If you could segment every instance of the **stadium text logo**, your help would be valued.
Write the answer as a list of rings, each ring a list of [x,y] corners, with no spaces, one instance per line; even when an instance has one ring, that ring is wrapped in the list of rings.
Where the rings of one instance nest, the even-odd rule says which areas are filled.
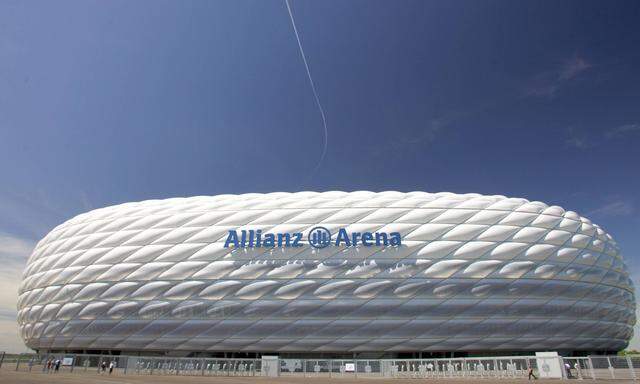
[[[344,228],[340,228],[334,238],[329,230],[323,227],[315,227],[310,230],[305,238],[302,232],[288,233],[262,233],[262,230],[229,230],[224,245],[225,248],[259,248],[292,247],[302,247],[307,244],[315,248],[319,249],[331,246],[342,246],[346,247],[363,246],[367,247],[372,246],[392,246],[396,247],[401,245],[401,235],[397,232],[385,233],[387,232],[354,232],[348,233]]]

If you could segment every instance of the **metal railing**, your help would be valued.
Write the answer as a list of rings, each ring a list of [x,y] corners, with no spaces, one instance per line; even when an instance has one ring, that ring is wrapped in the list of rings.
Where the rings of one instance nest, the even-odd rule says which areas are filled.
[[[640,377],[640,356],[543,357],[537,356],[503,356],[498,357],[441,358],[431,359],[279,359],[279,376],[372,378],[376,377],[397,378],[468,378],[473,379],[528,378],[530,367],[537,378],[633,380],[637,381]],[[163,375],[186,376],[259,376],[263,375],[261,359],[241,358],[193,358],[74,354],[32,354],[6,355],[0,351],[0,369],[49,374],[65,373],[109,375]]]

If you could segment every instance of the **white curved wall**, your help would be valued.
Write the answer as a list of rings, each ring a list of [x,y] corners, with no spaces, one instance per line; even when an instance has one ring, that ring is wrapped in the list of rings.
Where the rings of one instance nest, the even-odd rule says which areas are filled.
[[[191,350],[196,351],[384,351],[577,350],[618,350],[624,348],[631,336],[635,317],[634,289],[614,240],[595,224],[573,212],[527,200],[474,194],[374,192],[302,192],[213,196],[144,201],[103,208],[82,214],[60,225],[39,242],[27,264],[18,302],[18,321],[24,342],[33,349]],[[228,230],[259,229],[267,232],[304,232],[319,224],[333,230],[401,232],[402,247],[328,247],[318,251],[307,244],[299,248],[223,248]]]

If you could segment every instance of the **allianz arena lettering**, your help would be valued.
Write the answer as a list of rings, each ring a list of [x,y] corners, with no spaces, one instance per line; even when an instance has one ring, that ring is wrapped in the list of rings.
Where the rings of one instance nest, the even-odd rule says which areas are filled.
[[[494,195],[412,192],[347,192],[335,191],[204,196],[126,203],[85,212],[59,225],[38,242],[25,267],[18,300],[18,326],[26,346],[41,351],[177,352],[239,352],[344,353],[373,352],[387,356],[402,352],[618,351],[628,346],[635,322],[635,290],[615,239],[596,224],[574,212],[537,201]],[[248,246],[251,231],[262,230],[261,246]],[[276,235],[273,247],[264,245],[265,233],[283,234],[280,247]],[[342,228],[351,243],[335,243]],[[389,235],[386,247],[381,234],[376,246],[376,233]],[[238,241],[228,239],[234,230]],[[399,244],[391,246],[396,232]]]
[[[318,239],[318,232],[311,229],[307,237],[308,240],[306,244],[314,246],[316,248],[323,248],[328,245],[352,247],[359,246],[400,246],[402,242],[400,233],[396,232],[391,233],[377,232],[356,232],[348,233],[344,228],[340,228],[336,236],[336,240],[332,242],[331,233],[323,227],[322,229],[327,233],[321,233],[320,236],[325,235],[323,239]],[[237,230],[230,230],[224,244],[225,248],[233,247],[238,248],[258,248],[263,247],[267,248],[284,247],[304,247],[303,232],[287,233],[265,233],[260,229],[256,230],[241,230],[239,234]],[[316,245],[319,241],[323,246]]]

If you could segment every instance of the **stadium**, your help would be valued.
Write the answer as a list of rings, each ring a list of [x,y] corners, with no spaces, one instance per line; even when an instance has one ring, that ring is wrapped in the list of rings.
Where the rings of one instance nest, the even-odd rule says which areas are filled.
[[[53,229],[36,246],[25,268],[18,301],[18,325],[25,345],[39,352],[58,352],[202,356],[278,354],[282,356],[361,356],[382,357],[430,355],[514,354],[548,350],[571,354],[608,353],[625,349],[632,335],[635,318],[634,288],[615,242],[602,228],[574,212],[527,199],[471,194],[411,192],[342,192],[334,191],[206,196],[134,202],[94,210],[75,217]]]

